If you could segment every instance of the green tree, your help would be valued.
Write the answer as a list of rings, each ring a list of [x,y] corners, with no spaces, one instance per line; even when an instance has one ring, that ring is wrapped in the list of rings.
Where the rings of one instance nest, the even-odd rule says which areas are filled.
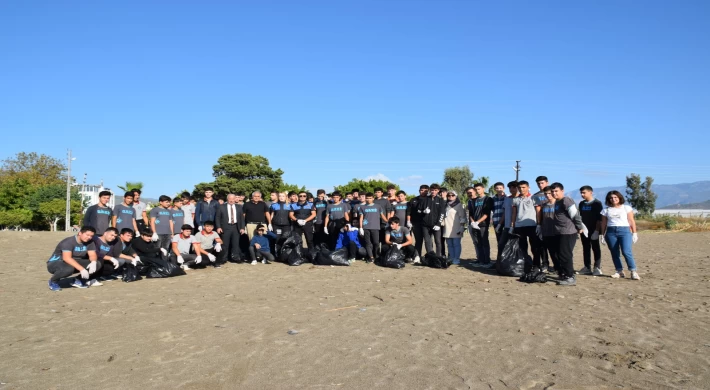
[[[279,169],[274,170],[270,167],[268,159],[262,156],[256,156],[246,153],[239,153],[221,156],[213,167],[213,174],[215,181],[196,184],[192,194],[197,198],[203,197],[205,187],[212,187],[216,193],[224,196],[231,192],[241,192],[248,195],[257,190],[264,194],[289,188],[296,188],[300,189],[305,187],[290,186],[282,181],[283,170]]]
[[[66,183],[66,165],[60,160],[44,154],[20,152],[13,158],[4,160],[0,169],[0,182],[10,178],[21,178],[27,181],[31,186],[39,186]]]
[[[463,166],[459,166],[447,168],[445,169],[441,186],[447,188],[447,189],[456,191],[461,199],[465,199],[465,188],[474,186],[474,184],[479,183],[483,184],[485,188],[488,188],[489,195],[494,193],[489,184],[490,180],[489,177],[485,176],[474,178],[474,174],[468,165]]]
[[[45,223],[47,223],[51,231],[57,231],[57,224],[65,217],[66,207],[66,202],[62,199],[56,199],[39,204],[38,210]],[[70,206],[70,211],[73,215],[81,212],[81,202],[73,199]]]
[[[26,204],[27,208],[35,212],[39,212],[39,205],[56,199],[59,199],[65,202],[66,200],[66,185],[48,185],[37,188],[29,197]],[[70,197],[72,201],[81,201],[81,197],[76,186],[71,187]]]
[[[123,186],[119,185],[116,186],[124,192],[127,192],[132,189],[137,189],[142,190],[143,186],[143,182],[133,182],[127,181]]]
[[[24,208],[26,206],[29,196],[35,191],[35,187],[31,185],[26,178],[16,177],[9,177],[3,180],[0,180],[0,210],[11,210]]]
[[[346,184],[339,186],[335,186],[334,189],[343,193],[350,192],[356,189],[359,190],[360,194],[370,192],[374,192],[374,188],[382,188],[385,193],[388,185],[395,185],[396,190],[399,190],[399,186],[394,183],[388,181],[380,180],[370,180],[366,181],[361,179],[354,178]]]
[[[11,227],[18,228],[21,226],[29,224],[32,220],[33,214],[30,210],[24,209],[14,209],[12,210],[6,210],[0,211],[0,226],[7,227]]]
[[[655,210],[655,203],[657,199],[657,195],[652,190],[653,178],[648,175],[642,183],[640,175],[633,173],[626,177],[626,191],[629,203],[642,215],[651,216]]]

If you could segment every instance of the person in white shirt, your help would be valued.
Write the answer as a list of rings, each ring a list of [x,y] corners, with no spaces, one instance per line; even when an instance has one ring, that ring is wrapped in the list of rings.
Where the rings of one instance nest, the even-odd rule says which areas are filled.
[[[608,244],[616,271],[611,278],[625,278],[621,261],[620,252],[624,256],[632,280],[641,280],[636,270],[636,266],[632,251],[632,245],[638,241],[638,235],[632,207],[624,204],[625,200],[623,196],[620,192],[614,190],[608,193],[605,200],[606,207],[601,211],[602,219],[601,223],[602,233],[600,240],[602,244]]]

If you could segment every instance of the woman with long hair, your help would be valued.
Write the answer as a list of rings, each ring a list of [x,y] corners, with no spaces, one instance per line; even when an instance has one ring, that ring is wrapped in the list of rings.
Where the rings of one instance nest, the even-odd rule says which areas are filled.
[[[452,190],[447,192],[447,201],[446,212],[444,220],[443,237],[445,239],[448,252],[448,257],[454,265],[460,264],[461,246],[461,242],[466,224],[466,214],[456,192]]]
[[[609,191],[606,197],[605,202],[606,206],[601,213],[602,217],[601,225],[602,229],[601,243],[608,245],[616,271],[611,278],[624,278],[625,276],[621,259],[621,254],[624,257],[632,280],[641,280],[636,270],[636,266],[632,251],[632,245],[638,241],[638,235],[632,207],[625,205],[625,200],[622,194],[618,191]]]

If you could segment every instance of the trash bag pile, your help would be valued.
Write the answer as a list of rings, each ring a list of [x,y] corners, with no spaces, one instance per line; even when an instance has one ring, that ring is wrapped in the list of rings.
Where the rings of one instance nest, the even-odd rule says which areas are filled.
[[[291,232],[286,232],[278,239],[277,246],[278,250],[277,252],[278,260],[288,264],[291,266],[298,266],[306,262],[305,254],[302,245],[302,240],[299,234],[291,234]]]
[[[447,269],[451,264],[448,259],[438,255],[434,252],[428,252],[421,260],[421,265],[439,269]]]
[[[187,274],[180,266],[169,261],[164,261],[161,263],[151,263],[147,275],[148,278],[163,278],[183,275]]]
[[[403,252],[395,246],[391,246],[388,252],[382,255],[379,261],[378,265],[384,267],[400,269],[405,267],[405,257]]]
[[[538,270],[536,270],[529,272],[525,273],[520,277],[520,281],[522,282],[531,283],[546,283],[547,279],[545,273]]]
[[[496,270],[500,275],[516,277],[521,277],[524,273],[525,262],[529,260],[526,258],[526,254],[520,249],[519,244],[518,236],[511,234],[505,243],[503,249],[498,257],[496,264]]]
[[[349,266],[350,264],[348,261],[348,253],[346,248],[342,248],[331,252],[325,244],[320,244],[317,248],[316,254],[314,259],[312,262],[316,265],[324,265],[345,266]],[[309,252],[309,256],[311,255]]]
[[[136,266],[129,262],[124,267],[122,279],[123,282],[132,282],[143,279],[140,275]]]

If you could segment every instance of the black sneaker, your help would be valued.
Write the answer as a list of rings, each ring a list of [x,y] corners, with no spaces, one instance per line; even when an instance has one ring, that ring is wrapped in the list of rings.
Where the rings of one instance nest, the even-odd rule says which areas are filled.
[[[373,263],[374,259],[370,258],[371,259],[367,259],[366,262],[368,264]]]
[[[558,285],[561,286],[576,286],[576,279],[573,277],[568,277],[570,278],[563,279],[558,282]]]

